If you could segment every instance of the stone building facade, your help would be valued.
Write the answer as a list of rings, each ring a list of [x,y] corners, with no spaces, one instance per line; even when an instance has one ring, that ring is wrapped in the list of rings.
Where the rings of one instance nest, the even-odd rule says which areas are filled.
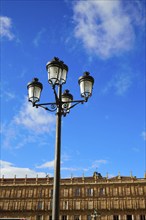
[[[98,173],[96,171],[92,177],[74,177],[63,179],[61,179],[60,198],[60,220],[90,220],[94,219],[99,220],[146,220],[146,178],[137,178],[132,176],[126,177],[119,175],[111,178],[103,177]],[[24,218],[28,220],[51,220],[52,210],[53,181],[53,178],[48,177],[42,178],[5,178],[4,177],[0,179],[0,219],[3,218]],[[97,213],[96,218],[92,215],[95,209]]]

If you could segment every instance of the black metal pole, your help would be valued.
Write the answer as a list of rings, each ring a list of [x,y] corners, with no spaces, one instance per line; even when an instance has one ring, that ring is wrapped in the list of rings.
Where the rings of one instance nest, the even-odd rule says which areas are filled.
[[[61,147],[61,116],[62,118],[61,110],[62,106],[61,105],[61,99],[62,89],[62,85],[59,85],[58,88],[58,98],[59,102],[57,107],[56,122],[56,136],[55,153],[54,171],[54,177],[53,194],[53,203],[52,216],[52,220],[59,220],[60,202],[60,169],[60,165]]]

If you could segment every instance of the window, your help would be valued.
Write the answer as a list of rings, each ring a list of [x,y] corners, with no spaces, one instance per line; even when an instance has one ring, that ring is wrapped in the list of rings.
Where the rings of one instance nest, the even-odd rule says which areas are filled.
[[[127,187],[126,190],[126,195],[130,195],[130,187]]]
[[[87,196],[93,196],[93,189],[92,188],[88,188],[87,191]]]
[[[105,200],[101,200],[100,202],[101,206],[102,209],[106,209],[106,204]]]
[[[45,196],[48,197],[49,195],[49,189],[47,187],[45,190]]]
[[[3,204],[4,203],[0,202],[0,211],[2,208]]]
[[[42,189],[39,189],[38,194],[38,195],[41,199],[42,195]]]
[[[33,189],[29,189],[28,192],[28,197],[32,197],[33,195]]]
[[[68,208],[68,201],[63,201],[63,209],[67,210]]]
[[[132,220],[132,215],[127,215],[127,220]]]
[[[48,203],[48,209],[51,210],[52,210],[53,202],[53,200],[50,200]]]
[[[117,195],[118,191],[118,189],[114,187],[113,190],[113,195]]]
[[[65,188],[64,191],[64,195],[65,197],[68,196],[68,189]]]
[[[49,196],[52,197],[53,195],[53,189],[50,189]]]
[[[80,201],[75,201],[75,209],[79,210],[80,208]]]
[[[117,199],[116,198],[113,202],[114,207],[115,209],[119,208],[119,200]]]
[[[74,218],[74,220],[80,220],[80,216],[79,215],[75,215]]]
[[[38,204],[38,208],[39,210],[42,209],[42,201],[39,201]]]
[[[75,196],[80,196],[80,190],[81,189],[77,188],[75,190]]]
[[[105,191],[104,188],[100,188],[99,191],[99,195],[103,195]]]
[[[132,208],[132,203],[131,199],[127,199],[126,204],[127,202],[127,207],[128,209]]]
[[[88,209],[93,209],[93,201],[88,201]]]
[[[67,220],[67,215],[63,215],[62,218],[62,220]]]
[[[3,191],[5,192],[5,196],[8,197],[10,197],[11,191],[9,190],[5,190],[7,191]]]
[[[17,190],[17,197],[21,197],[22,192],[21,188],[20,190]]]
[[[43,220],[43,216],[41,215],[37,215],[36,218],[36,220]]]
[[[139,187],[138,191],[139,189],[139,195],[143,195],[143,188],[141,187]]]
[[[119,216],[117,215],[113,215],[113,220],[119,220]]]
[[[21,197],[25,197],[26,193],[25,189],[22,189],[22,192]]]
[[[3,203],[3,208],[4,210],[8,210],[8,203],[9,205],[8,201],[7,201]],[[1,202],[1,204],[2,204],[2,203]]]
[[[140,215],[140,220],[146,220],[145,215]]]
[[[92,220],[91,215],[87,215],[87,220]]]
[[[31,201],[27,201],[27,209],[30,210],[31,210],[32,202]],[[16,208],[16,204],[15,202],[15,206]]]
[[[135,195],[135,187],[133,186],[131,186],[131,195]]]

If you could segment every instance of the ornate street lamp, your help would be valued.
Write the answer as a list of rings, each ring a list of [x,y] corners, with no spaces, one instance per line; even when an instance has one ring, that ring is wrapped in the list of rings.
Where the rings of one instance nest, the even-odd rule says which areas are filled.
[[[55,100],[55,102],[37,104],[40,100],[41,92],[43,88],[43,86],[36,77],[27,85],[28,93],[28,101],[30,101],[31,102],[33,107],[40,107],[44,108],[44,109],[52,112],[56,111],[56,136],[55,155],[54,174],[53,197],[53,199],[52,220],[58,220],[59,218],[59,205],[60,199],[59,201],[60,185],[60,165],[61,145],[61,120],[62,116],[66,116],[70,111],[70,109],[76,106],[77,104],[87,102],[89,97],[91,97],[93,88],[94,80],[92,76],[90,76],[89,72],[85,72],[83,76],[79,78],[79,82],[81,94],[81,96],[85,99],[81,100],[73,100],[73,96],[69,93],[69,90],[65,90],[63,94],[62,93],[62,85],[66,83],[67,76],[68,70],[68,66],[62,61],[58,59],[60,58],[54,57],[55,58],[51,61],[47,63],[46,67],[48,74],[48,81],[51,85],[54,92]],[[57,93],[56,91],[56,86],[58,89]]]

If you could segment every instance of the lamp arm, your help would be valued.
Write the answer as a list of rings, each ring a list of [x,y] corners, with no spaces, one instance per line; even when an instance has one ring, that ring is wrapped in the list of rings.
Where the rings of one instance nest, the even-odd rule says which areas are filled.
[[[40,104],[34,104],[33,106],[37,107],[36,108],[40,107],[48,111],[52,112],[56,111],[57,107],[56,103],[42,103]],[[47,106],[45,105],[50,106],[50,108],[48,107],[44,107]]]
[[[68,114],[70,110],[71,109],[77,105],[80,104],[84,104],[82,103],[87,102],[87,99],[83,100],[77,100],[66,102],[62,102],[62,104],[73,103],[75,103],[70,107],[65,109],[68,110]],[[63,115],[66,116],[66,113]]]
[[[33,107],[37,107],[36,108],[40,107],[48,111],[53,112],[57,110],[57,108],[59,101],[55,88],[53,88],[55,96],[56,102],[46,103],[41,103],[39,104],[33,103]],[[85,100],[75,100],[67,102],[61,102],[62,104],[73,103],[75,103],[70,107],[65,109],[67,110],[71,111],[69,110],[71,109],[77,105],[79,104],[83,104],[83,103],[88,101],[88,99],[83,99]],[[65,112],[65,114],[63,113],[65,116],[66,114]],[[51,107],[48,107],[49,105]],[[47,107],[45,107],[46,105]]]
[[[75,100],[67,102],[65,103],[79,103],[84,104],[82,103],[87,102],[87,99],[83,99],[85,100]]]
[[[77,101],[73,101],[69,103],[76,103],[74,104],[69,108],[67,109],[69,110],[79,104],[82,104],[86,101],[85,100],[81,100]]]

